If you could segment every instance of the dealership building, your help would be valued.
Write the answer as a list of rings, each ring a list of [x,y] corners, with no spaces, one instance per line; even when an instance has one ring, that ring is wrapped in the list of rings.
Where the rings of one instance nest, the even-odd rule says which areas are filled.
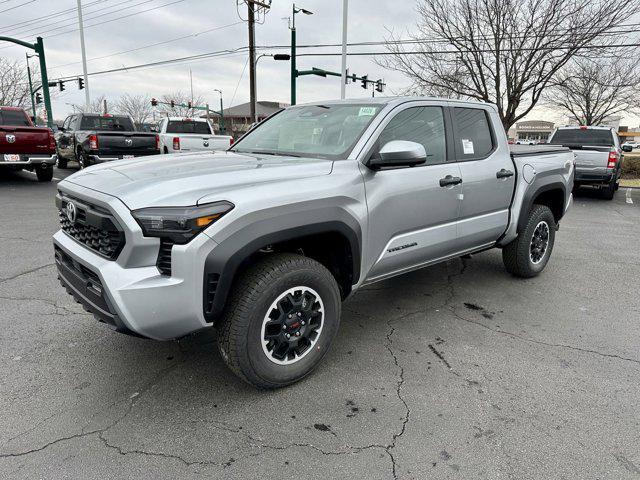
[[[514,129],[511,130],[509,135],[513,140],[523,142],[532,142],[541,143],[546,142],[553,131],[555,126],[553,122],[538,120],[530,120],[526,121],[517,122]]]

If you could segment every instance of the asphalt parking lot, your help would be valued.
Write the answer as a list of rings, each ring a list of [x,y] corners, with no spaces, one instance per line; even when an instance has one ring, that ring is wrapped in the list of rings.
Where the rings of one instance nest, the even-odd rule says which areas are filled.
[[[341,329],[331,351],[314,375],[294,386],[274,392],[259,392],[241,382],[226,369],[214,348],[215,337],[210,331],[175,342],[161,343],[114,334],[75,304],[57,283],[50,236],[58,229],[53,197],[56,183],[38,184],[31,173],[0,176],[0,391],[0,478],[85,479],[148,478],[317,478],[382,479],[395,478],[640,479],[640,190],[621,189],[611,202],[586,192],[579,195],[560,228],[551,260],[541,277],[517,281],[504,272],[499,251],[494,250],[370,286],[345,303]],[[71,173],[56,171],[58,179]]]

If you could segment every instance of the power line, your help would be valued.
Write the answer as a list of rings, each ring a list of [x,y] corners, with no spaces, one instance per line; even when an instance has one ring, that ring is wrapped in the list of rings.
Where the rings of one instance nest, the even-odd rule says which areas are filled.
[[[26,2],[9,8],[4,10],[1,10],[0,13],[9,12],[7,11],[13,10],[22,6],[32,3],[33,3],[37,0],[30,0]]]
[[[150,44],[135,48],[117,52],[97,57],[87,59],[87,61],[91,61],[115,56],[137,51],[156,46],[163,45],[184,39],[196,37],[201,35],[244,23],[241,21],[233,23],[190,34],[160,42]],[[50,70],[81,63],[80,61],[49,67]]]
[[[38,17],[31,19],[0,27],[0,31],[6,33],[21,28],[11,28],[21,25],[36,23],[60,16],[70,12],[76,12],[76,7],[66,9],[52,12],[49,14]],[[88,7],[95,4],[100,3],[104,3],[104,0],[96,0],[85,5],[82,7]]]
[[[27,30],[12,34],[18,36],[33,36],[35,35],[42,36],[50,32],[73,26],[77,24],[77,19],[74,14],[71,17],[62,19],[57,21],[34,28],[29,26]],[[129,9],[155,1],[156,0],[144,0],[142,2],[113,10],[109,12],[101,13],[97,15],[87,15],[86,20],[91,20],[114,14],[124,10]],[[132,2],[137,0],[125,0],[120,2],[97,10],[90,13],[94,14]],[[51,28],[49,27],[66,22],[71,22]],[[46,28],[46,30],[42,30],[42,28]],[[47,36],[51,37],[52,35]]]
[[[175,0],[170,2],[143,10],[118,17],[94,24],[84,25],[84,29],[96,26],[102,25],[126,18],[128,18],[140,14],[159,9],[168,6],[183,2],[186,0]],[[47,36],[47,40],[48,39],[58,36],[67,34],[75,32],[79,30],[79,27],[74,29]],[[11,48],[16,45],[9,45],[9,46],[0,48],[1,49]]]

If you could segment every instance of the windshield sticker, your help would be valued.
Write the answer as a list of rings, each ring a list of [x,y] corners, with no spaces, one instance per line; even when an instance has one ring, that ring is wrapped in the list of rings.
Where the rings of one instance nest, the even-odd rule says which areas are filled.
[[[361,107],[359,111],[358,117],[359,116],[371,116],[375,115],[376,111],[376,107]]]
[[[463,148],[463,153],[466,155],[470,155],[474,154],[474,145],[472,140],[466,139],[461,139]]]

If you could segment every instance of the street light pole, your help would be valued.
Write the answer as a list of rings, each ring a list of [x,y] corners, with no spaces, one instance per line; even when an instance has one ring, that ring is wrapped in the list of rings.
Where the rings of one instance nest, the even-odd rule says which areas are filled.
[[[29,57],[28,53],[25,53],[26,57],[27,67],[28,81],[29,85],[32,108],[34,120],[34,125],[36,122],[36,109],[35,104],[33,87],[30,66],[29,61]]]
[[[87,112],[90,110],[90,98],[88,78],[87,69],[87,65],[84,34],[83,25],[82,9],[81,0],[77,0],[77,5],[79,28],[81,48],[81,52],[83,68],[84,85],[85,93],[85,108]]]
[[[314,12],[301,8],[297,7],[294,3],[292,8],[291,29],[291,53],[290,57],[291,65],[291,105],[296,105],[296,80],[297,76],[296,61],[296,38],[295,15],[298,13],[303,13],[307,15],[312,15]]]
[[[226,133],[226,129],[225,125],[223,107],[223,102],[222,91],[219,89],[214,89],[214,91],[218,92],[220,95],[220,133],[222,134]]]
[[[341,74],[342,72],[341,81],[341,99],[345,99],[346,91],[346,64],[347,42],[347,29],[348,7],[348,0],[343,0],[343,20],[342,43],[342,57]]]

